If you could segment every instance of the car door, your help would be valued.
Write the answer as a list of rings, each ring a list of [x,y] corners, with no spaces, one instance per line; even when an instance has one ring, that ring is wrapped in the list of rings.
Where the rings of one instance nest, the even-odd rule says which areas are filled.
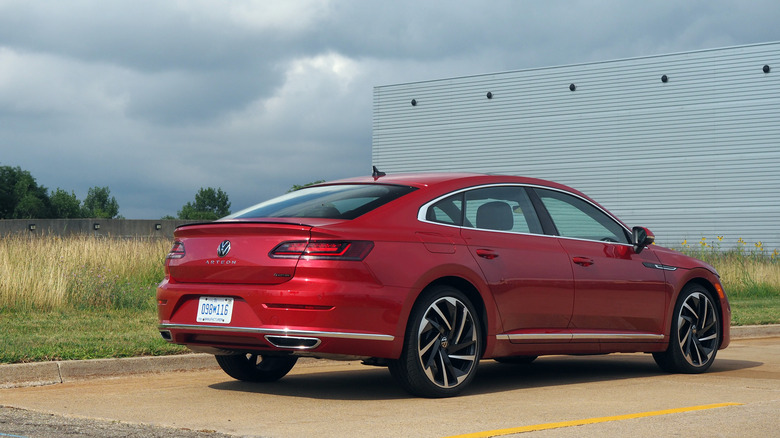
[[[629,335],[624,339],[631,339],[630,335],[655,334],[663,333],[663,325],[666,302],[666,289],[663,271],[649,267],[657,265],[658,259],[650,249],[637,254],[634,250],[627,230],[603,210],[583,198],[559,191],[536,188],[535,192],[552,220],[560,241],[568,256],[574,274],[575,290],[573,314],[569,324],[575,339],[591,340],[591,334],[601,334],[604,339],[617,339],[624,334]]]
[[[512,342],[533,342],[541,339],[561,342],[569,340],[567,327],[571,316],[574,302],[574,287],[572,270],[567,256],[557,239],[543,235],[541,225],[525,188],[521,186],[492,186],[467,191],[464,195],[464,213],[462,235],[471,253],[478,263],[488,283],[500,313],[504,330]]]

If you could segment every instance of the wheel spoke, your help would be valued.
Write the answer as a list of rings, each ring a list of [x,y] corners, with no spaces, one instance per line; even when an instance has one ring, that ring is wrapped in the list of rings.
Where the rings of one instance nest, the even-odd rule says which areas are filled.
[[[702,324],[707,320],[707,313],[709,309],[709,301],[702,294],[698,294],[697,299],[698,297],[698,315],[702,315],[699,318],[699,323]]]
[[[461,307],[460,317],[458,320],[457,330],[453,334],[452,338],[454,342],[459,342],[462,338],[464,330],[468,321],[469,315],[467,310],[465,307]]]
[[[696,312],[687,301],[683,304],[683,308],[688,310],[694,317],[694,318],[698,318]]]
[[[681,315],[679,319],[678,320],[678,327],[682,330],[683,328],[687,329],[691,326],[695,324],[694,320],[690,317]]]
[[[433,340],[432,350],[428,356],[428,359],[424,361],[424,368],[431,368],[434,364],[435,359],[441,355],[441,345],[437,338]],[[421,356],[422,360],[422,354]]]
[[[683,326],[685,327],[680,327],[678,334],[678,340],[681,347],[684,343],[688,341],[691,335],[691,331],[690,326]]]
[[[448,376],[447,369],[448,368],[445,362],[446,356],[439,353],[439,374],[441,374],[441,379],[443,387],[450,387]]]
[[[700,365],[706,363],[710,356],[711,351],[700,344],[697,344],[697,355],[699,362]]]
[[[432,308],[440,317],[442,322],[446,325],[447,329],[448,330],[452,330],[452,326],[449,321],[450,316],[445,316],[441,309],[437,305],[433,305]]]
[[[707,304],[706,300],[702,299],[702,306],[700,314],[703,316],[697,322],[696,326],[699,333],[703,333],[705,331],[704,327],[709,325],[708,316],[709,318],[709,308]]]
[[[446,386],[450,386],[450,377],[454,377],[457,381],[457,372],[455,368],[450,359],[450,356],[446,354],[441,355],[442,368],[441,372],[442,372],[444,382]]]
[[[709,333],[714,328],[717,321],[715,319],[711,319],[707,324],[701,327],[700,332],[705,333]]]
[[[690,331],[686,331],[685,337],[683,341],[681,341],[681,346],[683,346],[683,350],[682,348],[683,353],[687,360],[691,361],[691,348],[692,338],[691,333]]]
[[[712,340],[717,338],[717,334],[711,334],[711,335],[700,338],[699,339],[700,343],[701,342]]]
[[[703,363],[701,353],[702,347],[700,343],[696,337],[692,338],[693,349],[696,354],[696,359],[694,360],[694,364],[699,364],[699,365]]]
[[[448,355],[443,357],[446,368],[448,376],[454,378],[455,380],[454,384],[458,384],[464,379],[465,379],[468,373],[468,369],[464,370],[454,365],[452,361],[453,359],[458,360],[462,360],[466,358],[464,357],[453,355]]]
[[[439,322],[429,317],[425,319],[429,325],[433,328],[433,330],[441,334],[445,332],[446,330]],[[426,327],[424,324],[421,328],[420,332],[422,332]]]
[[[476,359],[476,355],[449,355],[450,360],[451,359],[467,361],[473,361]]]
[[[439,338],[438,336],[435,336],[425,345],[421,347],[419,353],[420,357],[424,356],[431,348],[437,344],[438,344]]]
[[[452,345],[448,348],[450,352],[458,352],[468,348],[474,345],[475,341],[473,340],[469,340],[459,344]],[[449,356],[454,357],[452,354]]]

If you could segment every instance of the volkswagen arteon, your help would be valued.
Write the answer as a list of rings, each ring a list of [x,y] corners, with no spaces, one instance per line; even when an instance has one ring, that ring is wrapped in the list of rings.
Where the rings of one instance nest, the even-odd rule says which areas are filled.
[[[405,390],[422,397],[445,397],[459,394],[473,380],[480,359],[527,364],[542,355],[647,352],[664,371],[687,373],[703,373],[713,364],[717,351],[729,345],[730,307],[716,270],[701,261],[653,244],[654,236],[646,227],[629,227],[589,197],[572,188],[549,181],[513,176],[441,173],[385,175],[376,171],[373,176],[318,184],[266,201],[214,222],[179,226],[165,263],[166,274],[157,291],[160,331],[165,340],[214,355],[221,368],[235,379],[262,383],[284,377],[300,357],[363,360],[365,364],[385,366]]]

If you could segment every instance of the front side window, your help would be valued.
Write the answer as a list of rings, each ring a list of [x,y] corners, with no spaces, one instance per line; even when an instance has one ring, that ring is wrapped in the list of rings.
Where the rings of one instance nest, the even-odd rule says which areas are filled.
[[[559,235],[567,237],[590,240],[625,243],[630,243],[629,237],[625,229],[618,223],[601,210],[589,203],[577,197],[556,191],[536,188],[535,190],[550,215]]]
[[[372,184],[342,184],[334,185],[307,187],[281,196],[256,205],[226,217],[223,219],[280,218],[305,218],[353,219],[415,190],[413,187],[392,185]]]

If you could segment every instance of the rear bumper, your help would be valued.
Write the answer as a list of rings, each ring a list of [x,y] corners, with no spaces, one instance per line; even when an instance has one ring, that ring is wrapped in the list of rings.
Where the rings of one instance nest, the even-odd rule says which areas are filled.
[[[226,326],[218,327],[207,325],[177,324],[160,324],[160,330],[172,330],[216,332],[247,333],[275,337],[310,337],[325,338],[348,339],[383,341],[393,341],[395,337],[391,335],[372,333],[361,333],[335,332],[304,330],[276,329],[245,327]]]
[[[383,356],[380,346],[359,346],[355,341],[375,341],[392,342],[396,338],[391,335],[372,333],[335,332],[304,330],[294,330],[228,326],[220,327],[205,325],[177,324],[161,324],[159,328],[163,338],[173,343],[175,338],[184,339],[185,345],[194,350],[214,354],[228,354],[246,352],[270,353],[275,352],[320,357],[345,356],[352,358],[365,358]],[[246,343],[247,334],[255,341]],[[330,348],[320,348],[324,341]],[[334,348],[338,343],[343,346]],[[219,343],[220,335],[223,340]],[[199,341],[205,338],[206,342]]]
[[[401,318],[407,294],[402,289],[335,282],[330,283],[292,280],[282,285],[267,286],[187,284],[163,282],[157,289],[159,329],[164,338],[170,342],[185,345],[194,350],[219,353],[250,352],[265,354],[303,354],[317,357],[344,356],[395,358],[400,355],[406,320]],[[227,324],[196,322],[198,301],[201,296],[234,297],[232,320]]]

